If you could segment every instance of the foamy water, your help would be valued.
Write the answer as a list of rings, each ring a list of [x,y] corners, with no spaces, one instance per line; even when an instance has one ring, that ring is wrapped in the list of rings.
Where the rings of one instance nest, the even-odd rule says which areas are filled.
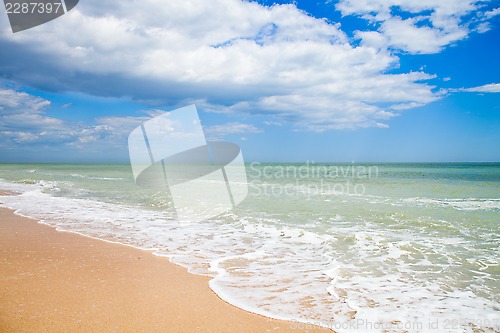
[[[194,223],[174,220],[169,197],[163,193],[141,190],[134,185],[128,165],[0,165],[0,189],[18,192],[20,196],[0,197],[1,205],[15,209],[20,214],[36,218],[58,229],[150,250],[188,268],[193,273],[211,276],[210,287],[223,299],[241,308],[271,317],[296,321],[293,325],[299,330],[303,322],[329,327],[341,332],[500,332],[500,270],[498,265],[500,237],[500,165],[381,165],[371,169],[346,164],[341,172],[331,166],[307,164],[307,168],[321,172],[297,172],[300,165],[254,165],[248,166],[250,195],[236,210],[207,221]]]

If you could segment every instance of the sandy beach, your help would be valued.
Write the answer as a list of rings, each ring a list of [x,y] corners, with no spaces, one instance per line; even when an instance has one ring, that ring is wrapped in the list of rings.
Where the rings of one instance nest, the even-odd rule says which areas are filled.
[[[188,273],[185,269],[150,253],[125,246],[104,242],[75,234],[57,231],[53,228],[38,223],[34,220],[15,215],[11,210],[0,208],[0,331],[5,332],[295,332],[304,330],[289,322],[270,319],[241,310],[221,300],[208,286],[209,278]],[[314,327],[310,331],[330,331]]]

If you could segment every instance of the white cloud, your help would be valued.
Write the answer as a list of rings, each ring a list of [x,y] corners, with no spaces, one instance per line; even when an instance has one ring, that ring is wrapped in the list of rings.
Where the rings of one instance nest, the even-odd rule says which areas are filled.
[[[352,15],[359,16],[374,24],[378,31],[358,31],[355,36],[362,40],[363,45],[384,49],[390,48],[416,54],[430,54],[440,52],[443,48],[467,37],[473,31],[481,33],[490,29],[486,21],[496,15],[498,10],[486,11],[484,5],[489,1],[473,0],[422,0],[418,1],[396,0],[340,0],[335,7],[344,15]]]
[[[264,121],[264,124],[267,126],[282,126],[285,124],[281,121],[269,120],[268,121]]]
[[[498,15],[500,15],[500,7],[498,8],[496,8],[490,11],[484,13],[485,17],[489,19]]]
[[[440,94],[432,92],[429,86],[415,82],[421,80],[427,80],[434,77],[421,72],[414,72],[409,74],[391,75],[376,75],[372,77],[354,78],[341,84],[326,84],[307,89],[306,88],[300,93],[285,95],[266,96],[254,101],[247,101],[234,104],[228,107],[221,105],[204,105],[200,103],[205,111],[210,111],[214,110],[230,114],[245,113],[250,113],[254,110],[260,110],[284,121],[295,124],[296,129],[303,129],[321,132],[327,130],[364,128],[373,126],[378,127],[387,127],[383,122],[395,116],[396,112],[424,105],[438,99]],[[390,106],[382,107],[377,104],[387,102]]]
[[[253,125],[235,122],[231,122],[229,123],[206,127],[204,129],[206,135],[208,140],[222,140],[225,136],[235,134],[247,134],[260,133],[261,131]]]
[[[11,140],[16,143],[26,143],[35,142],[38,138],[38,136],[32,133],[20,131],[0,131],[0,134],[5,137],[7,137]]]
[[[51,102],[42,98],[30,95],[24,92],[17,91],[10,89],[0,89],[0,111],[2,115],[9,114],[16,114],[20,112],[40,113],[50,106]]]
[[[48,117],[44,114],[46,109],[51,105],[50,101],[23,92],[10,89],[0,89],[0,130],[7,131],[7,132],[11,129],[24,129],[51,128],[55,129],[60,127],[63,122],[59,119]],[[20,142],[27,141],[25,140],[21,140]]]
[[[404,20],[399,17],[394,17],[383,22],[380,29],[383,35],[386,39],[384,42],[390,47],[407,51],[414,54],[421,53],[431,54],[432,53],[438,53],[444,46],[448,45],[452,42],[465,38],[468,34],[466,29],[457,28],[452,31],[443,32],[443,30],[425,26],[417,28],[418,20],[411,18]]]
[[[46,147],[54,146],[62,148],[67,147],[81,149],[92,149],[92,151],[110,152],[115,149],[124,150],[127,146],[127,139],[132,130],[152,118],[165,113],[164,110],[155,109],[140,111],[144,115],[136,116],[112,116],[100,117],[93,120],[93,124],[84,124],[79,122],[63,121],[59,119],[48,117],[46,113],[51,103],[43,98],[31,95],[25,92],[0,88],[0,147],[4,148],[15,144],[19,145],[28,144]],[[261,133],[254,125],[234,122],[204,128],[210,140],[222,140],[226,135]],[[174,122],[170,123],[163,122],[162,125],[177,126]]]
[[[98,142],[105,150],[117,145],[124,140],[130,132],[132,126],[136,126],[151,117],[146,116],[140,117],[107,117],[95,119],[96,125],[85,125],[75,122],[63,121],[59,119],[47,116],[47,112],[51,105],[51,102],[43,98],[26,93],[26,92],[0,88],[0,144],[6,146],[10,144],[26,144],[79,146],[94,142]]]
[[[498,83],[494,83],[492,84],[488,84],[476,87],[466,88],[459,89],[460,91],[471,92],[491,93],[500,93],[500,84]]]
[[[403,110],[410,109],[423,106],[424,104],[415,102],[411,102],[409,103],[405,103],[397,105],[391,106],[392,110]]]
[[[174,0],[170,1],[144,0],[139,6],[134,2],[111,2],[104,5],[101,1],[89,0],[81,3],[65,16],[24,33],[12,34],[6,28],[0,39],[0,47],[21,49],[20,56],[0,59],[0,71],[14,75],[21,83],[54,89],[79,91],[90,94],[112,96],[128,96],[143,101],[174,107],[200,101],[207,110],[226,112],[269,113],[274,120],[287,120],[305,129],[320,130],[379,126],[395,112],[391,105],[427,104],[441,97],[425,81],[434,77],[421,73],[385,74],[398,65],[398,58],[379,45],[397,45],[417,52],[437,50],[440,46],[464,35],[460,29],[438,28],[445,31],[441,36],[431,29],[425,34],[431,41],[415,37],[410,45],[404,39],[411,33],[420,37],[426,29],[416,27],[417,22],[388,17],[381,32],[359,32],[364,44],[357,47],[350,45],[346,36],[337,25],[309,16],[292,5],[262,6],[254,2],[231,0]],[[440,4],[431,18],[434,25],[450,27],[454,24],[449,12],[453,6]],[[377,5],[377,20],[390,14],[384,6]],[[358,13],[347,5],[347,1],[340,1],[343,13]],[[461,5],[451,13],[469,12],[472,7]],[[424,9],[435,3],[428,0]]]
[[[105,127],[112,129],[116,133],[128,134],[134,129],[139,126],[144,122],[155,116],[155,115],[150,113],[149,116],[133,117],[134,116],[111,117],[102,117],[95,119],[95,122],[100,125],[107,126]],[[166,111],[162,111],[163,114]]]

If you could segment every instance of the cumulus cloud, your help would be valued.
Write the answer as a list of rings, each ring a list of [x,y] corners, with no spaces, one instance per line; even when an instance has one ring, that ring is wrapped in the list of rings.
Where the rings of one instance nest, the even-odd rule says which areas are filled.
[[[93,120],[93,124],[84,124],[79,122],[65,121],[47,116],[47,112],[50,110],[51,102],[43,98],[26,93],[26,92],[0,88],[0,146],[6,147],[10,145],[31,145],[65,147],[70,148],[100,150],[108,151],[117,148],[123,151],[127,146],[127,139],[132,130],[146,121],[165,112],[164,110],[155,109],[140,111],[144,115],[136,116],[115,116],[99,117]],[[253,125],[235,122],[205,127],[207,137],[212,140],[220,140],[230,134],[248,134],[262,132]]]
[[[17,82],[47,90],[62,91],[77,91],[100,96],[127,96],[148,104],[172,108],[196,102],[207,111],[270,114],[270,119],[291,122],[298,128],[320,131],[330,129],[381,126],[398,111],[393,105],[427,104],[441,97],[427,81],[434,77],[423,73],[386,74],[398,65],[399,59],[386,49],[373,46],[387,43],[414,50],[434,51],[436,46],[421,39],[418,45],[404,45],[404,36],[397,35],[398,25],[413,27],[417,21],[392,18],[380,32],[364,35],[365,44],[358,46],[349,45],[349,39],[339,26],[310,16],[291,5],[262,6],[254,2],[227,0],[204,1],[200,0],[173,1],[145,0],[140,2],[112,2],[104,4],[96,0],[87,0],[61,18],[22,33],[12,34],[4,20],[0,43],[0,72],[15,78]],[[446,28],[446,34],[438,38],[444,44],[459,37],[460,26],[455,30]],[[431,17],[435,26],[449,26],[449,16],[438,14]],[[342,0],[339,6],[343,14],[358,13],[347,2]],[[376,9],[377,17],[387,15],[383,9]],[[436,13],[452,7],[441,4]],[[462,11],[469,12],[472,8],[460,5]],[[429,36],[436,40],[435,32],[429,30]]]
[[[385,121],[397,115],[398,111],[424,105],[433,101],[440,96],[440,93],[433,93],[429,86],[415,83],[420,80],[427,80],[434,77],[420,72],[414,72],[403,75],[384,75],[352,79],[341,84],[325,84],[320,87],[306,88],[300,93],[295,93],[284,95],[265,96],[256,100],[236,103],[230,106],[219,105],[215,106],[206,106],[201,104],[205,110],[231,114],[244,113],[250,113],[254,110],[260,110],[277,118],[295,125],[296,130],[309,130],[319,132],[327,130],[350,129],[373,127],[386,127]],[[376,105],[384,102],[390,106],[383,107]],[[400,89],[394,89],[398,81]]]
[[[262,131],[254,126],[254,125],[236,122],[231,122],[229,123],[206,127],[204,129],[206,135],[208,140],[220,140],[229,135],[238,134],[248,134],[259,133]]]
[[[62,121],[58,119],[45,116],[45,110],[51,105],[50,101],[22,92],[10,89],[0,89],[0,130],[8,134],[4,135],[13,135],[12,129],[18,130],[20,134],[17,140],[20,142],[27,142],[35,139],[31,136],[26,136],[24,131],[34,129],[44,128],[45,129],[57,129],[62,125]]]
[[[127,139],[132,130],[146,121],[165,112],[164,110],[155,109],[140,111],[144,115],[134,116],[115,116],[99,117],[93,120],[93,124],[84,124],[80,122],[66,121],[50,117],[46,114],[50,111],[51,102],[43,98],[26,93],[26,92],[0,88],[0,147],[9,148],[26,146],[55,147],[62,149],[67,148],[71,149],[107,152],[117,149],[125,152],[127,145]],[[245,134],[260,133],[261,131],[253,125],[235,122],[205,127],[207,137],[211,140],[220,140],[231,134]]]
[[[32,133],[20,131],[0,131],[0,133],[3,137],[8,138],[13,142],[16,143],[29,143],[37,141],[39,137],[36,135]]]
[[[378,1],[366,0],[340,0],[335,7],[344,15],[351,15],[358,16],[374,24],[377,30],[358,31],[355,36],[361,40],[362,44],[383,49],[394,49],[416,54],[430,54],[440,52],[443,48],[467,37],[474,31],[481,33],[489,30],[489,25],[487,21],[499,13],[497,9],[489,11],[487,5],[489,1],[475,0],[427,0],[417,1],[395,0],[382,0]]]
[[[39,97],[33,96],[27,93],[10,89],[0,89],[0,110],[3,115],[9,114],[26,113],[24,112],[40,114],[51,104],[50,101],[44,99]]]
[[[498,8],[496,8],[490,11],[485,12],[484,15],[487,19],[493,18],[494,17],[498,15],[500,15],[500,7]]]
[[[500,93],[500,84],[498,83],[494,83],[492,84],[488,84],[476,87],[467,88],[463,88],[459,89],[459,91],[470,92],[491,93]]]
[[[14,144],[28,144],[66,146],[74,147],[93,142],[104,141],[111,146],[124,138],[129,132],[130,127],[125,124],[134,122],[126,117],[117,117],[116,119],[104,118],[97,119],[94,125],[86,125],[76,122],[71,122],[48,116],[47,113],[51,106],[51,102],[43,98],[12,89],[0,88],[0,145],[7,146]],[[133,119],[137,124],[150,117],[137,117]]]

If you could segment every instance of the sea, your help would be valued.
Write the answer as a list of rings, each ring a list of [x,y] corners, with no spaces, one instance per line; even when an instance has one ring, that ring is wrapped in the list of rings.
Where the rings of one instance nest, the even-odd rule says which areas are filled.
[[[220,298],[242,309],[273,318],[290,320],[291,329],[326,327],[338,332],[500,332],[500,163],[362,163],[253,163],[245,164],[248,183],[248,194],[245,200],[233,209],[207,220],[195,222],[177,219],[169,191],[142,188],[135,184],[130,164],[0,164],[0,190],[19,194],[0,197],[0,206],[15,209],[17,214],[34,218],[59,230],[148,250],[186,268],[192,273],[212,277],[209,286]]]

